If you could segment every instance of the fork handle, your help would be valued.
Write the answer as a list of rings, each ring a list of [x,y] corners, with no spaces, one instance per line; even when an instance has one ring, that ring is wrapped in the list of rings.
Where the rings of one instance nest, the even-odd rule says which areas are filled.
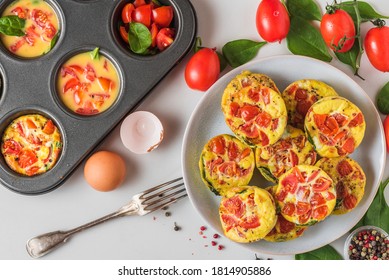
[[[31,257],[36,258],[42,257],[57,248],[64,243],[73,235],[84,230],[92,227],[112,219],[119,217],[136,214],[138,208],[136,203],[130,203],[124,206],[117,211],[85,224],[70,230],[66,231],[57,231],[51,232],[34,237],[28,240],[26,246],[27,251]]]

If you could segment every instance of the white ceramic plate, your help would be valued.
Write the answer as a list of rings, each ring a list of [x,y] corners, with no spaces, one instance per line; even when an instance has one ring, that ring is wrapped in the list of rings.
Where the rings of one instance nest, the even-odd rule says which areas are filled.
[[[201,179],[198,164],[200,154],[206,142],[214,136],[224,133],[233,134],[224,122],[224,118],[221,108],[221,97],[226,86],[235,76],[245,70],[267,74],[275,81],[281,92],[292,82],[301,79],[318,79],[332,86],[342,96],[348,99],[358,106],[364,114],[366,121],[366,132],[362,143],[351,156],[359,162],[366,174],[367,180],[365,194],[360,204],[350,213],[343,215],[329,217],[324,221],[309,228],[302,237],[290,241],[275,243],[262,240],[254,243],[242,245],[256,252],[272,254],[294,254],[313,250],[332,242],[346,233],[357,223],[367,210],[375,195],[382,178],[385,163],[386,151],[384,135],[379,115],[373,103],[369,97],[359,85],[343,72],[326,63],[306,57],[285,55],[267,58],[250,62],[229,72],[216,82],[203,97],[195,109],[188,123],[184,137],[182,149],[182,161],[183,175],[189,197],[193,205],[202,217],[217,231],[222,235],[222,230],[218,214],[218,209],[220,197],[214,195],[204,184]],[[264,187],[271,185],[259,174],[259,170],[255,170],[253,178],[249,184]]]

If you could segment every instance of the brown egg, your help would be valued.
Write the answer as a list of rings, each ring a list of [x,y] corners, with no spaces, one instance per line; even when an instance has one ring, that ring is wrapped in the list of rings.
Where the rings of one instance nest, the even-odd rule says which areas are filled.
[[[84,168],[84,176],[89,185],[95,189],[99,191],[106,192],[111,191],[115,189],[121,185],[125,178],[126,172],[126,166],[124,161],[121,156],[115,153],[107,151],[99,151],[92,155],[87,161]]]

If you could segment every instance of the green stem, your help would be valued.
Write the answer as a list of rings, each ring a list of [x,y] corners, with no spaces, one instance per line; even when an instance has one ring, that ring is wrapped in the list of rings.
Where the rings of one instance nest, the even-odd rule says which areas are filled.
[[[360,66],[361,57],[364,51],[363,46],[362,38],[360,33],[361,17],[359,11],[358,5],[358,1],[356,0],[354,0],[354,11],[355,9],[357,23],[356,24],[356,36],[358,40],[359,46],[359,51],[358,55],[356,59],[356,70],[354,74],[360,77],[358,73]]]

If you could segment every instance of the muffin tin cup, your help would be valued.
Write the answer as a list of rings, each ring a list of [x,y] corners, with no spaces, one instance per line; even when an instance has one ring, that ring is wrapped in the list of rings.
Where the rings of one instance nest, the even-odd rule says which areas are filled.
[[[0,94],[0,130],[1,136],[8,124],[15,118],[21,115],[32,113],[39,113],[50,118],[59,126],[63,139],[63,148],[61,156],[55,166],[44,174],[30,177],[26,177],[13,172],[6,164],[2,155],[0,161],[0,183],[7,188],[20,194],[33,195],[41,194],[54,190],[64,183],[81,162],[88,157],[107,135],[125,118],[128,113],[132,112],[173,67],[181,60],[192,47],[196,34],[196,17],[195,12],[189,0],[164,0],[160,3],[174,7],[174,27],[176,31],[176,37],[174,43],[161,53],[151,56],[142,56],[134,54],[121,43],[117,29],[117,22],[123,1],[102,0],[98,1],[58,1],[50,0],[59,12],[61,31],[60,38],[53,50],[43,56],[33,59],[23,59],[13,56],[0,43],[0,75],[2,79]],[[114,63],[120,76],[121,88],[116,102],[106,111],[90,117],[78,116],[74,113],[69,112],[56,96],[55,79],[61,65],[70,55],[82,50],[92,50],[98,46],[102,54],[106,55]],[[4,1],[0,6],[2,12],[8,2]]]

